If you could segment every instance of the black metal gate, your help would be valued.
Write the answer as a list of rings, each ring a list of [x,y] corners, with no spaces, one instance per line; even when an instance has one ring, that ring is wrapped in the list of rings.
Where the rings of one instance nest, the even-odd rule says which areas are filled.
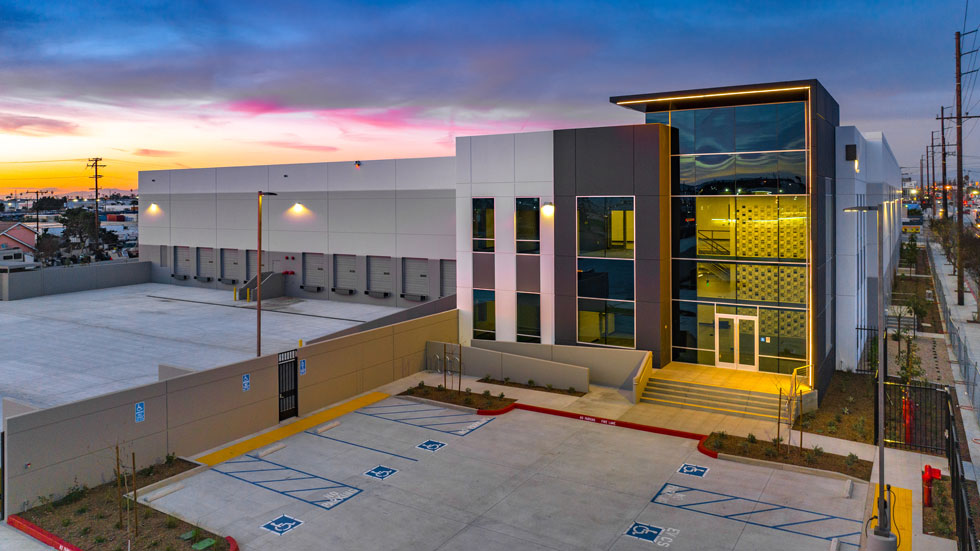
[[[917,382],[910,384],[904,384],[897,380],[890,378],[885,382],[884,411],[884,441],[887,446],[897,448],[936,454],[945,454],[947,449],[947,440],[950,429],[947,408],[948,394],[944,386],[926,382]]]
[[[856,370],[857,373],[868,374],[876,373],[878,360],[877,356],[878,352],[878,333],[876,328],[872,327],[857,327],[857,341],[860,347],[861,353]]]
[[[279,404],[279,421],[298,415],[298,394],[297,390],[298,374],[297,350],[294,350],[278,353]]]

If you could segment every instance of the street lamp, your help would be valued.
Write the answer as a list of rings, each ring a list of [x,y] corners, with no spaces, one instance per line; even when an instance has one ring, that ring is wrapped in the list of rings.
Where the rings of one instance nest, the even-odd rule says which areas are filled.
[[[879,462],[879,495],[877,504],[878,512],[878,523],[873,534],[869,539],[869,550],[897,550],[897,538],[891,531],[890,513],[886,498],[886,491],[884,469],[884,392],[886,343],[885,337],[886,331],[884,312],[884,280],[883,257],[883,204],[879,206],[860,206],[846,208],[842,211],[849,213],[874,211],[876,218],[878,274],[877,308],[878,344],[878,417],[877,422]]]
[[[256,303],[256,345],[257,357],[261,357],[261,297],[262,269],[262,203],[263,196],[276,196],[278,193],[258,191],[257,201],[258,211],[258,219],[257,260]]]

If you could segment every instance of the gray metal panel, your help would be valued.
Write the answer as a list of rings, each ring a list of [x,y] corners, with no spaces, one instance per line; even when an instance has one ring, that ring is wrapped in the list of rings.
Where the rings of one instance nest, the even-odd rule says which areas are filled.
[[[428,263],[428,259],[410,258],[403,258],[403,282],[402,293],[427,296],[429,294]]]
[[[303,253],[303,284],[307,286],[316,286],[325,287],[327,281],[325,265],[325,255],[318,253]]]
[[[446,297],[447,296],[455,295],[457,290],[456,283],[456,264],[455,260],[440,260],[440,296]]]
[[[175,260],[175,275],[191,276],[192,268],[193,264],[191,251],[190,247],[183,246],[179,246],[174,248]]]
[[[257,251],[253,250],[247,250],[246,275],[246,280],[248,280],[255,276],[257,272],[256,268],[257,264]]]
[[[240,276],[239,264],[240,256],[240,251],[237,249],[230,249],[226,248],[220,250],[221,257],[220,261],[221,265],[221,278],[236,279]]]
[[[577,196],[601,195],[626,196],[634,194],[633,178],[634,160],[633,126],[610,127],[579,129],[575,129],[575,187]]]
[[[490,290],[495,289],[495,259],[493,253],[473,253],[472,257],[473,261],[473,289],[486,289]]]
[[[352,255],[339,255],[334,255],[335,287],[343,289],[357,289],[357,283],[356,256]]]
[[[394,293],[394,282],[393,271],[394,264],[392,257],[372,256],[367,256],[368,283],[368,290],[373,291]]]
[[[208,277],[215,278],[214,248],[197,247],[197,272],[199,277]]]
[[[528,255],[518,254],[516,257],[516,279],[517,291],[526,292],[540,292],[540,269],[541,257],[537,255]]]

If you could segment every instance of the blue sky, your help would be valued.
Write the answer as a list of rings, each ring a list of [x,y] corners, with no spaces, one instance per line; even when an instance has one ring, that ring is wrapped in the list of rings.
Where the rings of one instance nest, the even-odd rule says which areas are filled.
[[[613,95],[817,77],[841,104],[841,124],[855,124],[865,131],[884,130],[901,165],[917,166],[941,104],[953,105],[953,32],[964,27],[964,2],[527,2],[365,2],[354,4],[285,1],[269,2],[15,2],[0,0],[0,161],[80,157],[98,153],[137,166],[198,166],[451,154],[455,135],[639,122],[640,115],[608,104]],[[966,125],[966,155],[972,155],[980,143],[972,122]],[[966,15],[967,29],[980,25],[980,7]],[[980,112],[980,89],[967,104]],[[980,169],[980,154],[966,163]],[[978,61],[970,56],[963,67],[974,68]]]

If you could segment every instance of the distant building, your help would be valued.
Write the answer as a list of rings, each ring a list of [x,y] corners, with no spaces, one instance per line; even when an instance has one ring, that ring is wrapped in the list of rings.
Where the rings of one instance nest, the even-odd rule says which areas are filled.
[[[23,248],[27,249],[31,252],[35,251],[37,235],[33,229],[19,222],[0,221],[0,250],[11,248]]]

